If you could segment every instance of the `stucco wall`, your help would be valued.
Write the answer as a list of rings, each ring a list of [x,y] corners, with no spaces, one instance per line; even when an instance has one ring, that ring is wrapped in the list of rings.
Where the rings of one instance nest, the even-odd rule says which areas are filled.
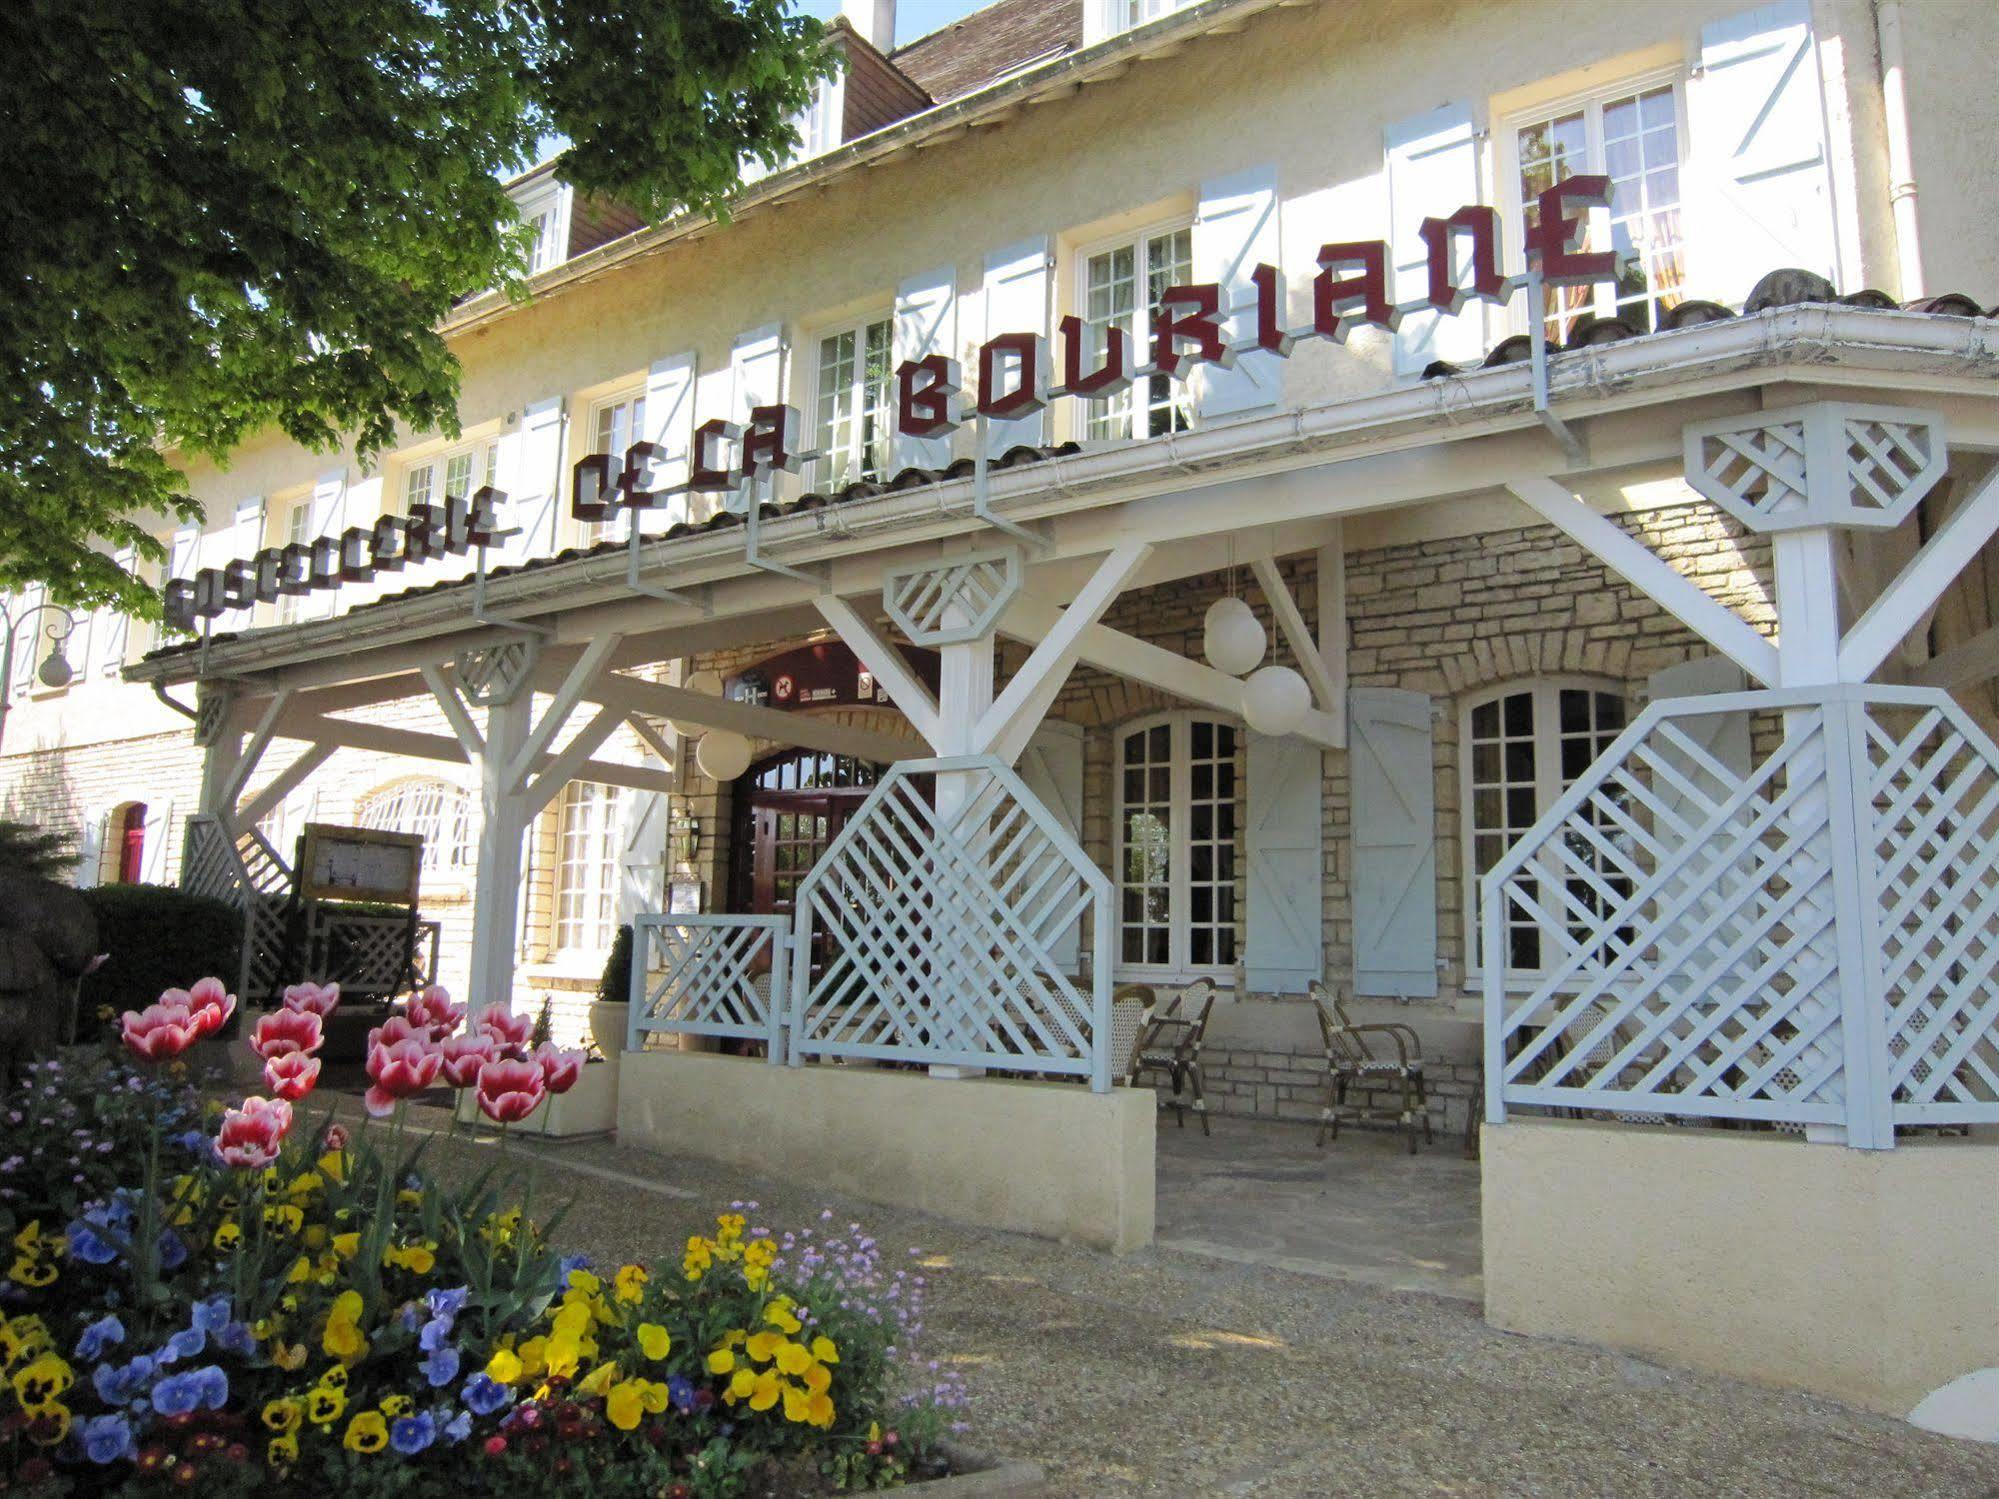
[[[1999,1139],[1906,1139],[1894,1151],[1856,1151],[1779,1134],[1515,1119],[1484,1131],[1482,1160],[1484,1272],[1487,1320],[1507,1330],[1603,1342],[1654,1358],[1819,1393],[1900,1416],[1953,1377],[1999,1364],[1999,1259],[1991,1251],[1999,1210]]]

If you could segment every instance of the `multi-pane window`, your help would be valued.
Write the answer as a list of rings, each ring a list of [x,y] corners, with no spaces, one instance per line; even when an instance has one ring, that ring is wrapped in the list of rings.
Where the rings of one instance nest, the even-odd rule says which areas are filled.
[[[819,338],[814,407],[814,445],[823,455],[811,480],[819,488],[830,489],[859,480],[882,480],[889,476],[893,455],[893,323],[883,317]]]
[[[1624,697],[1588,683],[1545,681],[1508,687],[1472,703],[1463,721],[1469,888],[1472,950],[1482,964],[1482,932],[1477,909],[1482,878],[1623,731],[1627,714]],[[1507,915],[1507,960],[1510,970],[1528,972],[1542,968],[1541,935],[1531,915],[1514,908]],[[1571,881],[1571,890],[1536,897],[1536,905],[1550,912],[1572,907],[1591,913],[1599,909],[1603,891],[1584,881]]]
[[[1184,8],[1192,0],[1088,0],[1089,8],[1086,12],[1085,41],[1090,42],[1126,31]]]
[[[801,138],[795,160],[804,161],[834,149],[842,143],[842,116],[844,109],[844,80],[837,76],[815,84],[812,103],[793,121]]]
[[[1550,116],[1516,126],[1514,133],[1520,204],[1531,207],[1540,191],[1575,175],[1598,174],[1609,177],[1612,188],[1609,210],[1590,210],[1583,248],[1614,252],[1617,268],[1615,285],[1548,288],[1544,310],[1552,337],[1567,337],[1577,317],[1586,312],[1622,318],[1644,332],[1657,328],[1660,316],[1684,298],[1684,252],[1681,169],[1683,145],[1678,86],[1663,82],[1654,87],[1587,100]]]
[[[594,446],[590,451],[608,455],[621,465],[628,449],[644,438],[646,401],[643,390],[600,403],[594,410],[591,425]],[[612,520],[595,524],[592,534],[627,536],[631,512],[621,509]]]
[[[311,540],[311,497],[301,497],[287,510],[282,545],[309,544]],[[296,623],[301,617],[308,596],[294,593],[280,593],[276,603],[277,620],[281,624]]]
[[[422,869],[429,874],[466,874],[476,865],[476,842],[473,835],[472,799],[466,790],[437,779],[417,778],[400,781],[371,795],[359,804],[356,821],[362,827],[418,834],[423,837]]]
[[[617,910],[619,788],[598,783],[574,782],[565,791],[560,818],[554,933],[556,948],[563,951],[596,952],[608,949],[615,934]]]
[[[1085,253],[1082,268],[1082,314],[1090,369],[1096,367],[1108,346],[1111,328],[1119,328],[1131,338],[1133,367],[1149,364],[1151,340],[1161,297],[1172,286],[1187,284],[1191,277],[1191,229],[1182,227],[1142,235],[1133,241]],[[1192,426],[1192,411],[1185,386],[1157,373],[1135,381],[1130,389],[1109,401],[1088,403],[1085,438],[1097,440],[1160,436]]]
[[[1229,967],[1236,959],[1237,786],[1237,730],[1228,723],[1176,714],[1126,731],[1119,741],[1119,966],[1180,973]]]
[[[404,488],[405,511],[419,503],[437,503],[448,497],[465,499],[481,487],[493,485],[497,477],[498,442],[490,439],[462,446],[441,455],[409,464],[405,469]]]

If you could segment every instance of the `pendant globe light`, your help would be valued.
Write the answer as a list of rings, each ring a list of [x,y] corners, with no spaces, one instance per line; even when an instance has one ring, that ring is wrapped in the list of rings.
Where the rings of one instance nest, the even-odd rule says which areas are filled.
[[[695,759],[697,767],[704,776],[715,782],[730,782],[741,776],[749,767],[752,757],[752,743],[740,734],[723,730],[708,730],[696,746]]]
[[[1248,603],[1237,593],[1234,542],[1232,537],[1228,544],[1227,595],[1214,601],[1204,615],[1203,655],[1213,668],[1233,676],[1242,676],[1254,670],[1262,660],[1267,647],[1267,635]]]
[[[1298,728],[1312,704],[1311,689],[1301,674],[1291,667],[1273,664],[1257,670],[1246,679],[1243,688],[1243,716],[1250,728],[1260,735],[1275,737],[1290,734]]]

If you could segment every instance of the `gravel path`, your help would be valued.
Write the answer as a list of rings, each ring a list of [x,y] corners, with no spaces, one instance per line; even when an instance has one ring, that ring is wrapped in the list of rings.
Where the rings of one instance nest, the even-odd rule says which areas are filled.
[[[929,1351],[964,1371],[974,1400],[972,1446],[1040,1461],[1065,1499],[1172,1496],[1320,1499],[1341,1495],[1674,1496],[1855,1496],[1999,1499],[1999,1448],[1954,1441],[1821,1400],[1663,1368],[1588,1347],[1505,1335],[1486,1327],[1472,1304],[1156,1250],[1122,1259],[750,1177],[695,1158],[652,1155],[603,1142],[551,1147],[540,1154],[538,1193],[574,1202],[558,1237],[601,1258],[667,1258],[733,1198],[760,1202],[759,1220],[780,1229],[814,1221],[823,1206],[862,1223],[887,1246],[920,1245],[932,1259]],[[436,1141],[431,1162],[447,1170],[494,1159],[491,1147]]]

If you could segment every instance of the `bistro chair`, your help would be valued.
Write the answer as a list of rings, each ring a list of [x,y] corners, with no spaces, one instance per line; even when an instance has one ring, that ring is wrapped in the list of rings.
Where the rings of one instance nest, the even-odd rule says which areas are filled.
[[[1369,1119],[1397,1123],[1407,1132],[1409,1153],[1417,1153],[1419,1129],[1423,1143],[1432,1140],[1420,1039],[1411,1027],[1398,1023],[1355,1024],[1324,983],[1314,980],[1308,985],[1324,1043],[1327,1069],[1326,1097],[1316,1142],[1322,1146],[1329,1135],[1336,1140],[1343,1119]],[[1349,1092],[1358,1093],[1358,1100],[1349,1106]]]
[[[1138,1045],[1151,1023],[1157,1003],[1156,993],[1151,986],[1142,984],[1123,984],[1115,989],[1111,997],[1110,1064],[1114,1083],[1130,1084],[1136,1070]]]
[[[1194,1109],[1200,1119],[1204,1135],[1211,1134],[1205,1103],[1204,1082],[1200,1062],[1206,1027],[1216,996],[1216,985],[1206,978],[1194,981],[1171,1002],[1164,1016],[1154,1019],[1140,1041],[1129,1073],[1134,1087],[1142,1077],[1163,1076],[1171,1082],[1177,1124],[1184,1129],[1185,1106],[1181,1101],[1183,1088],[1191,1090]]]

